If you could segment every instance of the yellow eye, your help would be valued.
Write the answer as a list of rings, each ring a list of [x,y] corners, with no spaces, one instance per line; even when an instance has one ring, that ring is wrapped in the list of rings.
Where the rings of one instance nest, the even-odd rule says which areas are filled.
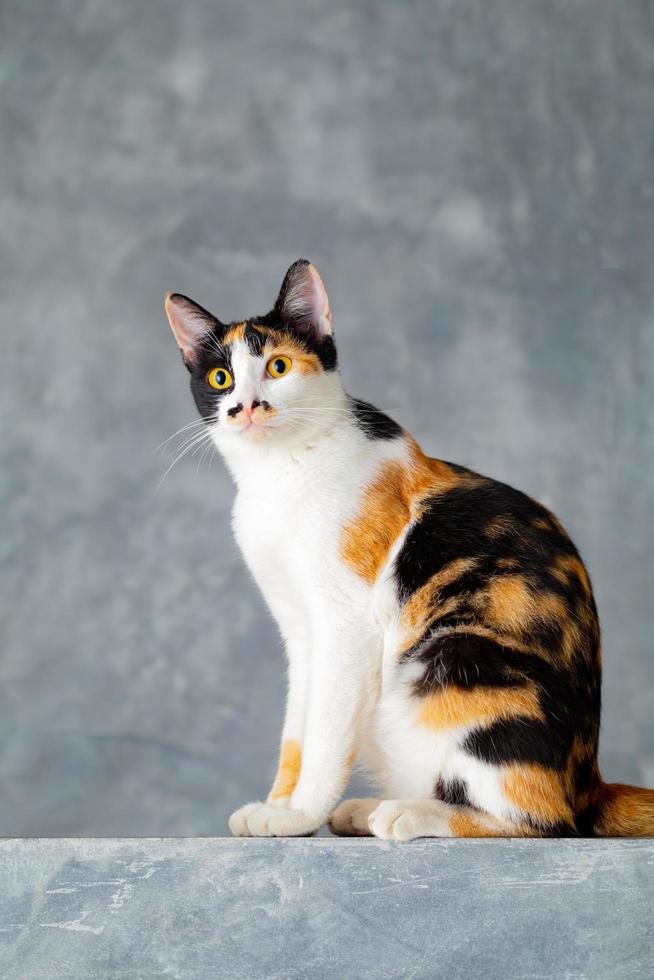
[[[290,358],[286,356],[281,355],[273,358],[267,363],[267,370],[269,375],[274,378],[278,378],[289,372],[293,363]]]
[[[225,368],[215,367],[210,370],[207,375],[207,383],[213,388],[217,390],[223,390],[229,387],[232,383],[232,377],[230,372]]]

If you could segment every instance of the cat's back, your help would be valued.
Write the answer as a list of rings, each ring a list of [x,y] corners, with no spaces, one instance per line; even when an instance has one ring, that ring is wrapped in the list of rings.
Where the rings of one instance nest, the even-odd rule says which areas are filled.
[[[408,534],[396,565],[405,589],[412,592],[423,583],[430,574],[452,561],[465,559],[490,573],[518,572],[548,578],[562,586],[564,579],[577,580],[583,594],[590,590],[590,583],[577,549],[558,519],[542,504],[518,489],[458,465],[429,459],[430,466],[446,468],[453,476],[447,486],[428,491],[418,502],[419,515]],[[562,574],[565,567],[571,575]]]

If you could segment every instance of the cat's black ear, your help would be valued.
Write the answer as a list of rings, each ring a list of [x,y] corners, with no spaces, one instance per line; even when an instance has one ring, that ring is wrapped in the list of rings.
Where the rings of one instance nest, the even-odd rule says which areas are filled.
[[[220,323],[214,316],[187,297],[181,294],[171,292],[166,295],[165,302],[165,309],[169,323],[183,356],[186,365],[190,368],[195,360],[199,348],[206,337],[220,327]]]
[[[299,330],[313,330],[320,337],[332,335],[331,313],[327,293],[319,273],[307,259],[299,259],[288,270],[281,287],[274,309],[275,314],[281,322]]]

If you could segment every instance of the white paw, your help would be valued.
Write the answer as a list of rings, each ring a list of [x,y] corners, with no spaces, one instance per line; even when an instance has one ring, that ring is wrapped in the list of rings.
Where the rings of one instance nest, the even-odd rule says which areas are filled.
[[[341,836],[369,836],[371,832],[368,822],[369,815],[378,805],[379,801],[375,799],[351,799],[343,801],[331,815],[328,821],[328,826],[332,833]]]
[[[228,823],[229,829],[233,836],[251,836],[247,822],[247,817],[266,805],[260,802],[254,802],[243,806],[234,812],[230,817]]]
[[[267,803],[252,803],[244,806],[233,813],[229,820],[229,826],[231,833],[235,836],[269,837],[308,836],[316,832],[320,826],[320,822],[310,815],[300,810],[292,810],[286,807]]]
[[[451,836],[449,825],[449,813],[446,807],[436,801],[422,800],[407,801],[397,800],[382,801],[370,815],[368,821],[371,832],[378,838],[405,842],[420,837],[440,837]]]

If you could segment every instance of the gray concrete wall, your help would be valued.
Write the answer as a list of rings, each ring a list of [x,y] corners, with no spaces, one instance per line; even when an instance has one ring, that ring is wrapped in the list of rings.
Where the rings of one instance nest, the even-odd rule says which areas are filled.
[[[161,309],[164,289],[180,289],[227,318],[268,308],[288,263],[305,254],[319,266],[330,291],[344,375],[349,389],[384,406],[434,453],[514,483],[554,507],[581,547],[595,583],[605,639],[605,709],[602,757],[606,777],[654,785],[652,506],[654,502],[654,28],[651,3],[604,0],[413,2],[179,0],[4,0],[1,6],[0,140],[2,356],[0,360],[1,438],[0,834],[54,835],[222,834],[231,808],[262,793],[273,768],[283,693],[281,647],[228,534],[231,486],[222,464],[183,459],[158,487],[172,453],[152,454],[157,444],[195,416],[186,379]]]
[[[654,841],[560,841],[517,840],[423,841],[400,845],[374,840],[195,840],[8,841],[0,844],[0,970],[5,980],[105,980],[109,977],[256,980],[349,980],[393,978],[464,980],[650,980],[654,973]]]

